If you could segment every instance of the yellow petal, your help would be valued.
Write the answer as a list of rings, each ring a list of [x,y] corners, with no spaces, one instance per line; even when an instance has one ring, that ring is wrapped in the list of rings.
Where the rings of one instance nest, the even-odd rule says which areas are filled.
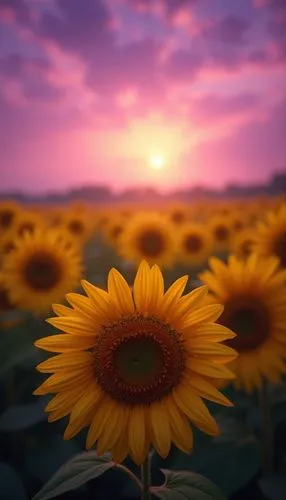
[[[123,277],[115,268],[110,270],[108,277],[108,291],[110,295],[110,300],[114,302],[115,306],[118,308],[120,315],[131,315],[134,311],[134,305],[131,291],[129,285]]]
[[[73,317],[58,317],[54,318],[50,318],[45,321],[50,324],[56,328],[67,333],[74,335],[86,335],[90,336],[92,335],[96,335],[98,326],[98,323],[89,321],[85,318]]]
[[[154,265],[151,269],[150,276],[150,299],[148,307],[150,314],[156,314],[158,306],[160,303],[164,293],[164,281],[163,276],[158,265]]]
[[[223,311],[224,307],[219,304],[211,304],[194,311],[188,315],[183,324],[182,328],[185,329],[194,325],[197,325],[201,323],[211,322],[215,322],[221,315]]]
[[[199,396],[203,398],[225,406],[232,407],[233,403],[221,393],[210,383],[201,377],[192,374],[185,382],[186,386],[189,385],[191,391],[196,393]]]
[[[184,332],[184,336],[186,340],[193,339],[210,342],[220,342],[228,339],[232,339],[236,337],[236,334],[231,330],[226,327],[221,325],[217,323],[208,323],[206,324],[202,324],[195,328],[191,328],[189,332]]]
[[[101,455],[112,450],[113,447],[120,437],[123,431],[126,424],[126,419],[128,412],[126,408],[120,405],[119,404],[116,410],[111,416],[107,424],[103,430],[101,435],[99,437],[97,444],[97,454]]]
[[[88,385],[93,376],[91,368],[81,367],[80,368],[71,372],[62,372],[51,375],[51,376],[32,393],[35,395],[43,395],[54,392],[58,392],[71,389],[75,385],[73,384],[79,383],[85,380]]]
[[[87,294],[92,300],[94,305],[96,314],[99,318],[100,322],[104,324],[107,321],[112,321],[116,316],[115,312],[111,305],[108,293],[106,291],[94,286],[85,280],[81,280],[81,285]]]
[[[91,299],[90,299],[85,296],[75,293],[68,293],[66,296],[66,300],[72,305],[77,312],[87,317],[88,319],[93,321],[97,319],[95,308],[93,307],[93,303]]]
[[[95,341],[94,336],[81,336],[66,334],[59,334],[46,337],[38,340],[34,342],[34,345],[39,348],[47,351],[56,353],[69,352],[74,352],[80,350],[85,350],[93,347]]]
[[[193,433],[188,421],[188,420],[178,407],[174,400],[172,396],[169,396],[166,403],[166,412],[168,413],[168,417],[170,425],[171,433],[171,439],[175,446],[187,454],[193,447]]]
[[[137,310],[142,313],[145,313],[148,308],[150,299],[150,270],[149,266],[146,261],[142,261],[139,267],[134,281],[133,290],[134,300]]]
[[[233,349],[223,344],[212,342],[208,342],[203,340],[195,339],[189,339],[185,344],[189,351],[192,356],[201,357],[208,357],[208,356],[212,357],[212,361],[216,361],[227,362],[231,361],[237,357],[238,353]]]
[[[103,396],[101,391],[95,383],[92,383],[80,398],[77,403],[74,407],[71,413],[69,423],[65,431],[64,435],[64,439],[66,440],[70,439],[80,432],[81,429],[89,425],[93,415],[96,410],[96,405],[98,405]]]
[[[118,404],[109,398],[105,397],[101,402],[95,413],[93,418],[87,435],[86,444],[86,448],[90,449],[102,434],[103,430],[108,423],[112,415],[116,412]]]
[[[141,464],[145,461],[146,439],[146,425],[145,410],[143,406],[139,406],[131,409],[128,433],[128,438],[130,453],[133,459],[136,464]]]
[[[94,357],[91,352],[87,352],[79,351],[79,352],[59,354],[48,359],[41,363],[36,367],[39,372],[46,373],[52,373],[58,371],[69,370],[73,370],[82,367],[87,367],[93,365],[94,361]]]
[[[204,360],[206,359],[199,359],[193,357],[187,360],[187,365],[190,370],[205,376],[216,378],[227,379],[234,379],[235,375],[225,366],[215,362],[209,361]]]
[[[158,310],[158,314],[164,321],[173,315],[176,310],[178,306],[180,298],[186,286],[189,276],[185,275],[175,281],[169,288],[162,298],[161,303],[162,304]]]
[[[219,429],[216,422],[209,412],[206,406],[203,402],[199,396],[189,390],[189,388],[184,386],[181,383],[173,392],[173,396],[176,403],[183,412],[194,424],[197,427],[204,432],[211,435],[219,435]]]
[[[208,286],[204,285],[193,290],[181,298],[178,308],[177,314],[181,317],[182,317],[201,302],[203,301],[208,292]]]
[[[68,307],[61,304],[54,304],[53,303],[52,308],[54,312],[57,316],[75,316],[76,314],[76,313],[73,309]]]
[[[168,418],[166,418],[166,412],[164,404],[162,401],[151,404],[148,411],[148,415],[151,429],[152,439],[153,445],[157,452],[162,458],[166,458],[169,454],[171,443],[171,434],[169,422]]]

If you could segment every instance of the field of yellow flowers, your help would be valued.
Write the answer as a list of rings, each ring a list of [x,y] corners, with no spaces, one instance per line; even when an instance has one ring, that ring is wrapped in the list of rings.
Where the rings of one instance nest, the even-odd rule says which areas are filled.
[[[91,500],[227,500],[284,500],[286,488],[286,199],[266,198],[243,200],[207,201],[185,204],[91,206],[82,202],[66,205],[20,205],[10,199],[0,203],[0,500],[46,500],[50,498]]]

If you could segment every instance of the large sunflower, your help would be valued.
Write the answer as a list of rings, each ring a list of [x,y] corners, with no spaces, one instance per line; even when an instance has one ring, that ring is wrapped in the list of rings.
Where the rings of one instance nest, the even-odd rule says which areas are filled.
[[[259,259],[256,254],[251,254],[244,263],[231,255],[227,265],[215,258],[210,259],[210,266],[213,271],[206,271],[200,275],[200,279],[210,287],[213,302],[221,302],[224,306],[224,311],[218,322],[235,331],[238,337],[227,342],[233,347],[239,352],[239,357],[234,362],[232,367],[237,377],[235,383],[238,388],[242,388],[249,392],[260,387],[263,376],[274,383],[279,383],[280,375],[285,371],[286,366],[283,360],[286,356],[286,292],[285,279],[286,271],[278,271],[279,263],[277,258]]]
[[[286,267],[286,203],[276,212],[269,212],[266,217],[265,221],[258,224],[257,228],[255,246],[255,251],[262,256],[267,256],[274,255],[279,258],[282,267]]]
[[[30,232],[30,233],[34,232],[36,228],[42,226],[43,224],[43,219],[39,213],[36,213],[32,211],[23,211],[18,214],[18,215],[15,220],[13,227],[14,230],[17,235],[21,236],[26,232]]]
[[[119,251],[123,257],[130,261],[138,263],[143,259],[147,260],[151,264],[156,264],[167,267],[172,265],[174,261],[177,244],[174,233],[173,225],[170,224],[166,218],[155,213],[139,213],[130,220],[126,225],[119,242]]]
[[[209,231],[201,224],[190,223],[183,226],[179,234],[178,241],[178,245],[179,259],[184,262],[195,265],[201,264],[207,260],[211,254],[213,243],[212,237]]]
[[[1,275],[5,286],[9,292],[11,301],[16,304],[21,308],[37,312],[41,312],[50,309],[53,302],[61,300],[65,293],[74,289],[77,285],[82,274],[82,268],[81,257],[76,246],[71,246],[70,241],[65,239],[59,232],[43,230],[38,229],[33,234],[25,233],[22,237],[15,240],[15,249],[10,252],[6,257],[4,261]]]
[[[204,432],[215,436],[219,431],[217,425],[201,398],[205,398],[227,406],[232,405],[212,384],[207,382],[206,376],[217,378],[233,378],[233,373],[223,365],[236,357],[236,351],[219,343],[235,336],[230,330],[215,323],[223,309],[221,305],[201,307],[207,288],[202,287],[182,297],[187,281],[187,276],[180,278],[164,293],[164,281],[158,265],[150,268],[146,262],[142,262],[135,278],[133,292],[120,273],[113,268],[108,275],[108,293],[83,280],[81,284],[89,297],[70,293],[66,297],[72,308],[56,305],[53,310],[59,317],[47,321],[65,333],[37,340],[35,346],[59,354],[37,366],[38,370],[44,373],[53,373],[34,393],[38,395],[57,393],[45,409],[50,413],[48,421],[54,421],[70,414],[70,419],[64,435],[65,439],[73,438],[83,427],[89,427],[86,444],[88,449],[96,445],[99,455],[111,450],[115,461],[120,462],[129,454],[137,464],[142,464],[152,444],[160,456],[167,457],[172,441],[180,450],[189,451],[193,445],[192,431],[188,420]]]

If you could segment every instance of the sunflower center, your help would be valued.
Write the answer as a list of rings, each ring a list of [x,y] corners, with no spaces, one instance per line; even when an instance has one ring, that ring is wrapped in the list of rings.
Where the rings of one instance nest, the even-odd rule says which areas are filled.
[[[185,249],[188,253],[195,253],[199,252],[202,248],[203,245],[202,240],[199,235],[192,234],[194,235],[187,235],[184,241],[184,245]]]
[[[4,244],[2,250],[5,255],[8,254],[16,248],[13,242],[6,242],[8,243]]]
[[[256,299],[251,299],[244,298],[242,299],[236,299],[225,304],[225,309],[219,321],[221,324],[233,330],[238,336],[226,343],[240,352],[243,351],[250,351],[255,349],[260,345],[268,338],[270,329],[270,318],[268,309],[262,302]]]
[[[0,212],[0,225],[5,228],[7,228],[10,226],[11,226],[14,216],[14,212],[11,210],[4,210]]]
[[[35,255],[26,263],[24,274],[26,282],[34,289],[40,291],[49,290],[58,284],[61,276],[61,272],[60,267],[56,259],[52,255],[46,254],[38,254],[40,255]]]
[[[227,240],[229,236],[229,230],[226,226],[220,225],[216,227],[214,233],[215,233],[215,237],[217,241],[223,242]]]
[[[147,405],[159,400],[168,395],[179,382],[185,366],[185,352],[178,334],[167,325],[153,318],[148,318],[138,314],[124,319],[109,326],[103,327],[97,338],[94,350],[95,366],[94,370],[97,381],[101,388],[113,398],[128,405]]]
[[[79,235],[77,234],[82,234],[84,231],[84,227],[81,221],[74,220],[69,223],[69,230],[74,234]]]
[[[139,240],[139,247],[143,254],[149,257],[155,257],[161,254],[165,247],[165,241],[163,235],[159,231],[155,230],[149,230],[144,232],[141,236]]]
[[[276,256],[280,259],[282,268],[283,267],[286,267],[286,228],[283,233],[280,235],[279,236],[275,242],[274,247],[274,252]]]

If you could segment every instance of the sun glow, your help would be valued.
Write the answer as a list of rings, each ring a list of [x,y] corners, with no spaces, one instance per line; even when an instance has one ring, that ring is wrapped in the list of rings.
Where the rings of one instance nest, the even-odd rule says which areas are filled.
[[[157,155],[152,155],[150,159],[150,165],[153,169],[158,170],[162,169],[164,167],[165,163],[165,161],[161,154],[155,154]]]

